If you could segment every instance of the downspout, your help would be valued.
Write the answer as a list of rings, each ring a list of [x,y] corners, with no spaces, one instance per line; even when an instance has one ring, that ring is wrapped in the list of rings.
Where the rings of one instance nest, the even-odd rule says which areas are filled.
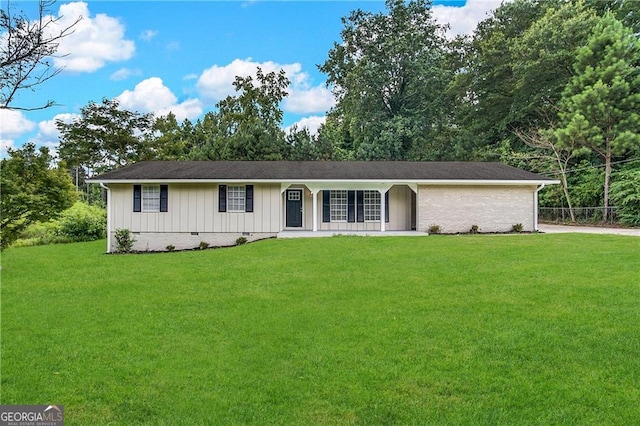
[[[107,198],[107,248],[106,252],[110,254],[111,248],[111,218],[110,209],[111,199],[110,188],[102,183],[101,181],[100,183],[100,187],[104,188],[106,190]]]
[[[538,204],[538,193],[547,185],[543,182],[540,187],[537,188],[534,194],[534,231],[537,232],[538,230],[538,213],[539,209]]]

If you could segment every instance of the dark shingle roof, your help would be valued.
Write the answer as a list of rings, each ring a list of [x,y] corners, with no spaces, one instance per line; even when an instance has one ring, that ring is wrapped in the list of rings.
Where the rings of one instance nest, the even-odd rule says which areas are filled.
[[[345,162],[323,161],[145,161],[103,174],[91,180],[98,182],[161,180],[171,181],[190,180],[244,180],[248,181],[259,180],[289,181],[294,180],[352,180],[356,181],[365,180],[411,181],[432,180],[487,180],[549,182],[548,178],[500,163],[492,162],[412,162],[390,161],[363,161]]]

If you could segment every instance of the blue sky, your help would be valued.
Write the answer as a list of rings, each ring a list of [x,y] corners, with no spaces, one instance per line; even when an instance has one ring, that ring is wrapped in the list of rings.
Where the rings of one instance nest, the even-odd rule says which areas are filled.
[[[65,56],[52,59],[55,65],[64,68],[61,73],[32,92],[21,92],[14,104],[21,107],[37,107],[50,99],[59,105],[42,111],[0,111],[0,144],[3,149],[20,146],[29,141],[55,149],[59,141],[54,120],[70,121],[78,117],[80,109],[91,101],[99,102],[103,98],[117,98],[125,109],[164,115],[171,110],[180,120],[187,119],[194,121],[215,108],[216,102],[233,92],[232,82],[235,76],[253,73],[258,65],[266,71],[284,69],[292,83],[282,107],[285,114],[284,127],[297,123],[314,131],[323,122],[326,111],[333,105],[333,97],[325,85],[325,76],[317,70],[317,65],[323,63],[334,42],[340,42],[341,19],[357,8],[377,13],[385,10],[384,1],[134,1],[116,1],[63,2],[58,0],[51,12],[62,24],[83,17],[73,34],[64,39],[59,48]],[[434,3],[434,15],[440,22],[451,24],[450,35],[471,32],[477,22],[485,18],[488,11],[499,6],[501,0],[441,0]],[[14,7],[32,16],[37,3],[33,1],[15,2]]]

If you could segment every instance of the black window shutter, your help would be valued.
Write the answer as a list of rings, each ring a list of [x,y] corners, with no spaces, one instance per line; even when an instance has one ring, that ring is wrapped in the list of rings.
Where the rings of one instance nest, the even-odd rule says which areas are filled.
[[[388,191],[386,192],[385,193],[385,222],[389,222],[389,191]]]
[[[323,212],[322,221],[326,223],[331,221],[330,220],[330,191],[326,190],[323,190]]]
[[[141,212],[141,185],[133,185],[133,211],[136,212]]]
[[[351,222],[355,222],[355,192],[357,191],[348,191],[348,204],[347,221],[351,223]]]
[[[364,191],[357,191],[356,196],[356,210],[357,222],[364,222],[365,218],[364,217]]]
[[[254,186],[252,185],[246,185],[245,188],[245,212],[253,212]]]
[[[160,185],[160,212],[167,212],[168,210],[168,185]]]
[[[225,185],[219,185],[219,212],[225,212],[227,211],[226,204],[227,198],[226,194],[226,190],[227,186]]]

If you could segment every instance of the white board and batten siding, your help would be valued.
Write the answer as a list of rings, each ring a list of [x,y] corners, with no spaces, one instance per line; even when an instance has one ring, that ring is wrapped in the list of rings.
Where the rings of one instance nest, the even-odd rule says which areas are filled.
[[[510,232],[514,224],[522,224],[524,232],[532,232],[535,227],[535,192],[538,187],[533,185],[513,186],[454,186],[418,185],[418,231],[428,232],[431,226],[438,226],[443,233],[469,232],[473,225],[477,225],[481,232]]]
[[[133,184],[110,184],[111,196],[110,210],[111,218],[111,227],[110,232],[114,233],[118,229],[129,229],[138,241],[135,250],[164,250],[169,243],[179,249],[196,247],[201,240],[213,245],[232,245],[238,236],[247,235],[248,240],[258,239],[273,236],[280,231],[282,219],[280,208],[280,184],[254,184],[254,212],[218,212],[218,184],[168,184],[168,212],[133,212]]]

